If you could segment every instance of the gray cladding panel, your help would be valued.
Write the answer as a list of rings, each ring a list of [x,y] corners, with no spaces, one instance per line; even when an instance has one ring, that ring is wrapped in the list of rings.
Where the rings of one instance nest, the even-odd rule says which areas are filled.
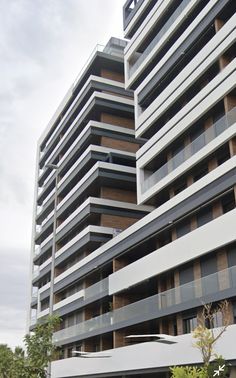
[[[91,261],[67,277],[60,282],[61,287],[68,285],[74,281],[88,274],[92,270],[102,266],[142,241],[156,233],[164,227],[180,218],[194,209],[199,207],[204,203],[210,200],[220,193],[235,185],[236,181],[236,167],[224,175],[205,187],[198,192],[187,198],[179,204],[162,215],[148,223],[143,227],[132,234],[132,238],[128,237],[115,245],[109,248],[102,254]]]
[[[84,333],[78,336],[76,336],[66,339],[56,345],[61,345],[73,342],[106,333],[133,325],[141,323],[147,321],[160,318],[166,316],[184,311],[197,307],[202,306],[202,303],[209,303],[218,301],[229,298],[235,296],[235,288],[230,288],[216,293],[207,295],[203,297],[193,299],[180,304],[174,305],[165,309],[158,309],[158,306],[154,305],[150,306],[149,313],[145,316],[141,316],[137,313],[133,318],[126,321],[122,321],[113,325],[107,326],[100,329]]]
[[[138,104],[142,103],[147,95],[152,91],[152,89],[160,83],[164,76],[168,74],[168,73],[175,64],[183,58],[183,53],[189,49],[204,32],[209,25],[211,25],[214,20],[218,14],[227,4],[231,0],[223,0],[216,3],[212,9],[198,25],[194,30],[185,40],[179,48],[175,50],[174,54],[172,54],[171,58],[161,68],[147,85],[143,89],[138,96]]]

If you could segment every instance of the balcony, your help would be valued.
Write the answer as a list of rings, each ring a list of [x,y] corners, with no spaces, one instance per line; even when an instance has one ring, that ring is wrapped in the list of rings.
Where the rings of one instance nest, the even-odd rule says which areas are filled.
[[[198,152],[204,147],[221,134],[236,122],[236,106],[233,109],[202,133],[195,139],[191,143],[184,147],[175,155],[157,170],[144,180],[141,187],[143,193],[156,184],[177,168],[183,163]]]
[[[32,273],[32,277],[33,281],[37,276],[38,278],[38,276],[40,272],[40,270],[38,266]]]
[[[85,289],[83,289],[55,304],[53,309],[55,311],[75,301],[79,302],[78,303],[78,309],[80,305],[83,306],[86,300],[86,304],[91,302],[99,297],[100,298],[108,295],[108,278],[106,278],[92,285]]]
[[[145,0],[127,0],[123,8],[123,21],[124,29],[126,28],[138,10],[144,1]]]
[[[40,168],[43,168],[44,165],[54,161],[56,157],[60,154],[64,154],[66,149],[65,145],[66,140],[68,141],[69,137],[72,134],[77,135],[72,138],[77,137],[79,132],[78,127],[75,128],[76,122],[79,118],[77,114],[76,118],[73,114],[76,110],[77,113],[81,115],[87,108],[87,103],[91,102],[91,98],[103,93],[107,93],[111,92],[115,100],[115,98],[120,96],[127,99],[132,99],[132,92],[125,91],[123,83],[117,82],[113,80],[91,75],[81,90],[79,94],[75,98],[71,112],[60,126],[61,132],[66,126],[67,130],[63,133],[63,137],[56,144],[54,138],[51,142],[52,146],[45,154],[41,159],[40,164]],[[40,183],[41,179],[45,172],[45,168],[39,178]]]
[[[54,342],[58,345],[66,343],[70,341],[92,336],[149,320],[154,319],[191,308],[200,306],[204,303],[220,300],[231,297],[235,294],[236,282],[236,266],[232,267],[180,286],[160,293],[123,307],[88,320],[54,333]]]
[[[36,315],[32,315],[34,316],[31,316],[30,322],[30,326],[34,326],[36,324],[37,320],[37,319]]]
[[[129,76],[130,78],[133,74],[139,67],[144,61],[149,54],[149,53],[153,51],[153,50],[160,40],[164,35],[170,28],[174,23],[178,17],[184,11],[186,7],[190,2],[190,0],[183,0],[182,2],[173,13],[168,20],[156,35],[149,45],[146,48],[142,53],[136,52],[135,54],[135,58],[132,63],[133,63],[129,68]]]

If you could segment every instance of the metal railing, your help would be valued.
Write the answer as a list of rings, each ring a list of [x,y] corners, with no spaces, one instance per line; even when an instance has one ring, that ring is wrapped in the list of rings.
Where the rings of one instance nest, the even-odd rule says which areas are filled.
[[[143,192],[159,182],[162,179],[199,151],[209,143],[217,137],[236,122],[236,107],[231,110],[224,116],[206,130],[201,133],[200,135],[189,144],[184,147],[175,155],[145,180],[142,185],[142,190]]]
[[[141,53],[136,52],[137,56],[136,61],[130,66],[129,71],[129,77],[131,77],[134,72],[141,64],[146,58],[148,55],[155,47],[159,41],[168,30],[178,17],[184,10],[186,7],[190,2],[190,0],[183,0],[182,2],[170,17],[168,20],[154,38],[144,51]]]
[[[143,0],[127,0],[123,7],[123,17],[124,27],[125,29],[135,14],[140,5],[145,1]]]
[[[173,312],[175,311],[174,306],[189,302],[189,306],[191,307],[194,299],[199,300],[199,305],[203,304],[205,296],[213,295],[230,288],[236,288],[236,266],[232,267],[177,287],[133,303],[118,309],[93,318],[57,332],[54,335],[54,340],[57,344],[71,337],[78,336],[103,329],[106,331],[106,329],[111,327],[118,328],[121,323],[125,321],[131,321],[131,323],[140,322],[140,318],[146,320],[149,318],[156,318],[159,316],[163,316],[164,310],[173,308]]]
[[[32,274],[32,279],[34,279],[39,275],[40,271],[39,267],[33,271]]]
[[[37,320],[37,315],[31,315],[30,324],[31,326],[36,324]]]
[[[84,290],[84,300],[90,299],[97,296],[101,294],[108,295],[108,278],[106,278],[92,285]]]
[[[103,297],[108,295],[108,278],[106,278],[92,285],[85,289],[81,289],[81,287],[79,290],[60,301],[55,304],[54,305],[54,311],[65,306],[74,301],[80,301],[80,303],[84,301],[86,301],[93,298],[97,299],[98,295]]]

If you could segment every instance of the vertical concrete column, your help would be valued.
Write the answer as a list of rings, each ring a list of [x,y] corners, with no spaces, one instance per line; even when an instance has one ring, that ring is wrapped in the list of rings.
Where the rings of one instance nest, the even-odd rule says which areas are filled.
[[[202,295],[201,275],[201,269],[200,260],[195,260],[193,264],[193,271],[195,283],[195,296],[197,297],[201,297]]]
[[[183,334],[183,325],[182,314],[180,313],[178,313],[176,317],[177,323],[177,334],[179,335]]]
[[[101,351],[104,350],[112,349],[113,347],[113,337],[108,338],[107,335],[105,338],[102,334],[100,337],[100,349]]]
[[[185,158],[187,159],[191,157],[191,149],[190,142],[191,144],[190,136],[188,136],[185,140]],[[192,174],[187,176],[187,187],[191,186],[194,182],[194,180]]]
[[[217,256],[217,262],[218,276],[219,286],[219,290],[223,290],[229,288],[229,276],[227,271],[228,265],[227,254],[226,250],[222,249],[223,250],[218,251]]]
[[[177,270],[175,270],[174,274],[174,278],[175,294],[175,303],[177,304],[181,302],[180,287],[179,289],[180,284],[180,280],[179,271]]]
[[[113,332],[113,344],[114,348],[125,346],[125,334],[124,330],[117,330]]]
[[[168,173],[172,172],[173,168],[173,163],[171,159],[172,159],[172,153],[170,152],[168,152],[167,157],[167,163],[168,169]]]
[[[214,137],[214,134],[212,129],[211,128],[212,124],[213,126],[213,121],[212,117],[210,117],[205,121],[204,125],[205,133],[205,142],[206,144],[210,142]],[[218,165],[216,157],[213,157],[208,163],[208,170],[209,172],[215,169]]]
[[[168,325],[168,334],[174,336],[174,332],[175,334],[174,329],[174,321],[173,323],[172,319],[170,319]]]
[[[169,328],[168,319],[162,319],[159,321],[159,325],[160,333],[163,334],[168,334],[169,332]]]

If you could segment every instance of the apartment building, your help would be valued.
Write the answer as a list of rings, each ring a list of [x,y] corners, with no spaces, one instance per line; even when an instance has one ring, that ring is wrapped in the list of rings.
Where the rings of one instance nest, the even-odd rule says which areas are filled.
[[[141,219],[127,225],[126,229],[102,245],[96,245],[90,253],[67,271],[86,278],[87,273],[107,272],[99,277],[100,312],[88,313],[84,302],[83,316],[77,324],[69,325],[55,333],[53,341],[70,349],[64,356],[70,356],[74,349],[95,353],[88,354],[86,358],[67,358],[53,363],[53,377],[64,377],[96,376],[105,377],[168,377],[169,365],[201,363],[201,357],[193,347],[190,333],[196,325],[203,303],[216,303],[227,298],[229,305],[230,326],[217,345],[217,352],[223,355],[232,366],[231,377],[235,375],[236,352],[233,346],[236,333],[236,236],[235,228],[236,208],[236,1],[229,0],[127,0],[123,9],[125,39],[129,40],[124,49],[125,75],[125,87],[128,94],[134,91],[136,154],[137,198],[137,212]],[[214,327],[220,327],[224,321],[219,311],[214,317]],[[60,292],[56,282],[68,274],[62,271],[55,279],[55,293]],[[85,284],[83,301],[90,288]],[[101,288],[104,277],[106,288]],[[109,303],[108,307],[101,304]]]
[[[107,45],[96,49],[68,93],[39,141],[36,181],[35,210],[33,222],[32,270],[31,330],[39,319],[56,312],[62,319],[61,328],[56,339],[61,348],[61,358],[71,357],[74,350],[96,350],[113,348],[113,332],[102,335],[83,330],[74,333],[74,329],[85,321],[92,323],[94,318],[107,313],[112,306],[112,299],[108,294],[108,277],[117,266],[112,259],[104,263],[103,267],[93,266],[86,273],[83,266],[91,260],[91,253],[96,250],[149,212],[150,206],[136,206],[136,162],[135,153],[142,142],[142,138],[134,139],[134,117],[133,92],[124,89],[124,61],[123,54],[125,42],[111,37]]]

